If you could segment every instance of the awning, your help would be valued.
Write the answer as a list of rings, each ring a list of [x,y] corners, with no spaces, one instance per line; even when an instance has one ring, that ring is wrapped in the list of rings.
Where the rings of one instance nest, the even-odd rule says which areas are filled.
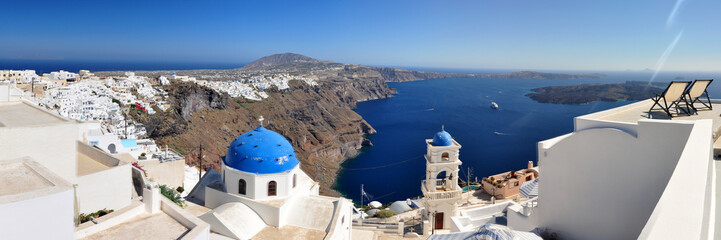
[[[523,183],[519,191],[524,197],[529,198],[533,198],[538,196],[538,183],[539,179],[533,179],[535,180]]]

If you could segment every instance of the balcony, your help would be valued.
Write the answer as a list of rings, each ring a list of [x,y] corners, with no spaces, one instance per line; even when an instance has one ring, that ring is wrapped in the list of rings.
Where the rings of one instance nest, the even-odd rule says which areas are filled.
[[[422,181],[422,191],[424,195],[427,199],[432,201],[437,200],[454,200],[462,198],[462,190],[454,184],[449,180],[441,179],[437,180],[425,181],[427,180]]]

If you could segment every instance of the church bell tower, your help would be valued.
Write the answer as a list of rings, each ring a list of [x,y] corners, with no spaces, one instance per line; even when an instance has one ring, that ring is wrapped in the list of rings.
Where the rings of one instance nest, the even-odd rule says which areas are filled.
[[[462,198],[462,190],[458,184],[459,171],[459,167],[462,163],[459,158],[459,152],[461,145],[452,138],[451,135],[443,129],[434,135],[433,139],[426,139],[427,151],[425,155],[426,163],[426,177],[421,185],[422,191],[425,197],[425,207],[427,210],[426,217],[430,222],[432,229],[449,229],[451,221],[450,217],[458,214],[458,203]]]

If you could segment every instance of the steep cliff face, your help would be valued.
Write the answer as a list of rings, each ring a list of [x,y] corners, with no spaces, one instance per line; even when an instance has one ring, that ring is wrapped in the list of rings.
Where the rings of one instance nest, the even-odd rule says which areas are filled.
[[[285,136],[292,144],[297,152],[302,163],[301,168],[317,181],[321,182],[321,189],[324,194],[337,195],[335,191],[331,189],[342,161],[355,156],[364,144],[369,144],[365,136],[376,131],[351,108],[359,101],[389,97],[396,92],[387,86],[381,78],[361,81],[323,81],[321,85],[314,87],[295,81],[290,82],[292,90],[281,92],[271,90],[269,98],[259,102],[208,94],[203,87],[195,85],[172,85],[168,89],[172,96],[181,96],[170,103],[179,111],[166,116],[157,114],[160,118],[170,116],[167,120],[171,121],[182,115],[187,127],[171,134],[154,134],[155,139],[162,144],[166,144],[185,155],[190,165],[200,166],[198,159],[199,147],[202,142],[204,159],[202,165],[204,169],[211,167],[219,170],[221,157],[225,155],[228,146],[237,136],[258,126],[257,118],[262,115],[265,119],[264,126]],[[147,124],[164,122],[153,117],[140,120]]]

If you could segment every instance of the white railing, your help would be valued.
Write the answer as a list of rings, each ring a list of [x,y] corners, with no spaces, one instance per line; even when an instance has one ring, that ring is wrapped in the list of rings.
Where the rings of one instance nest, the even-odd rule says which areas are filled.
[[[523,214],[527,216],[530,216],[534,211],[534,210],[538,205],[538,198],[536,197],[525,202],[521,203],[521,205],[523,208]]]
[[[432,180],[436,182],[430,182],[435,184],[431,187],[433,187],[433,191],[429,190],[429,186],[425,179],[422,183],[422,191],[424,195],[429,200],[441,200],[461,198],[462,194],[462,190],[459,188],[453,188],[453,190],[435,190],[436,186],[445,186],[442,180]]]

